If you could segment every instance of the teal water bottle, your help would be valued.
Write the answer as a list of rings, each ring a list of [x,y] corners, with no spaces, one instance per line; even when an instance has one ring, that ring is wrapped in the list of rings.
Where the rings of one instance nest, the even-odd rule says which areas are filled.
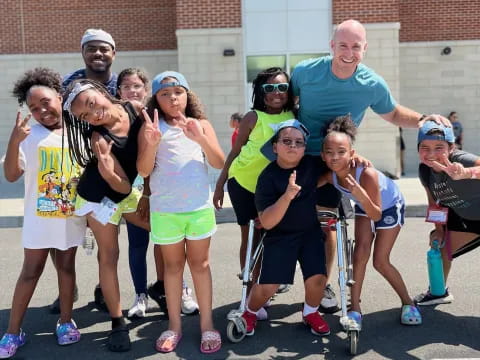
[[[445,285],[443,267],[443,263],[441,253],[439,249],[439,245],[438,240],[433,240],[432,244],[432,248],[427,252],[427,257],[428,271],[430,287],[430,293],[435,296],[440,296],[444,295],[445,291]]]

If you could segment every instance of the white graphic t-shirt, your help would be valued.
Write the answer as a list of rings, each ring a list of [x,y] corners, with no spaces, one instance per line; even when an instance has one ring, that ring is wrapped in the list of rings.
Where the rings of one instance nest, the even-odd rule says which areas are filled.
[[[69,154],[67,141],[65,136],[62,152],[62,136],[50,131],[38,123],[31,126],[31,132],[20,146],[20,166],[24,169],[25,182],[24,221],[22,235],[22,242],[24,247],[33,249],[52,248],[63,250],[82,244],[86,228],[86,218],[73,216],[77,185],[80,173],[80,168],[72,163]]]

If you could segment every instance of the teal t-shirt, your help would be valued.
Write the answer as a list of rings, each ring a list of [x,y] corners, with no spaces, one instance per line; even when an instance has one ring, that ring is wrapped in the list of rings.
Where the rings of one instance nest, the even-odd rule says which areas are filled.
[[[367,66],[360,64],[354,74],[349,79],[339,79],[331,72],[332,56],[304,60],[295,67],[292,76],[291,82],[294,95],[300,98],[299,120],[308,128],[311,134],[307,145],[307,154],[319,155],[327,127],[336,117],[350,114],[354,123],[359,126],[368,107],[378,114],[385,114],[394,110],[396,103],[384,79]]]

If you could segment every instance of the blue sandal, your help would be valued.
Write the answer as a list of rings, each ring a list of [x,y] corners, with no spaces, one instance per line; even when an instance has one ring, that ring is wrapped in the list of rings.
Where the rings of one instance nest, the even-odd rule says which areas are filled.
[[[356,327],[359,328],[356,330],[360,331],[362,328],[362,315],[360,312],[354,311],[350,311],[347,313],[347,317],[348,317],[350,321],[355,322],[356,326],[354,326],[352,323],[352,327]]]
[[[412,305],[404,305],[402,306],[401,319],[401,323],[405,325],[418,325],[422,324],[422,317],[417,307]]]

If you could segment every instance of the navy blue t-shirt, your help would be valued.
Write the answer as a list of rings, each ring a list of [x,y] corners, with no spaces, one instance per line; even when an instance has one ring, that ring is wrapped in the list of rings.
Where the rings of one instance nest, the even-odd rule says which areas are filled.
[[[65,90],[68,86],[69,84],[75,80],[82,79],[86,79],[86,73],[85,69],[80,69],[66,75],[63,79],[62,85],[62,89]],[[117,74],[112,72],[110,78],[107,83],[102,84],[107,88],[107,89],[109,93],[113,96],[116,96],[118,75]]]
[[[276,161],[271,162],[263,171],[260,175],[258,179],[255,195],[255,201],[258,212],[262,212],[267,208],[275,203],[286,191],[291,173],[296,169],[296,184],[300,185],[301,189],[296,198],[292,200],[282,220],[273,228],[267,232],[267,236],[283,235],[304,232],[320,226],[317,218],[316,205],[316,191],[318,179],[320,175],[320,171],[317,160],[313,157],[309,155],[305,155],[296,167],[288,169],[284,169],[279,166]]]

